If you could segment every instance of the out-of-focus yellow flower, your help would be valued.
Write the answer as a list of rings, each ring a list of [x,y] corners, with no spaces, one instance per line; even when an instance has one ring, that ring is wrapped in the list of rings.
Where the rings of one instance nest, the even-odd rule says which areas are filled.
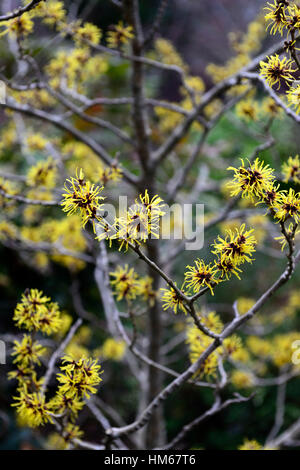
[[[234,370],[231,375],[231,381],[234,386],[239,389],[242,388],[249,388],[253,386],[254,382],[253,377],[250,373],[240,370]]]
[[[107,46],[113,49],[115,48],[119,49],[130,42],[130,40],[134,38],[134,35],[132,26],[125,26],[121,20],[118,24],[112,26],[110,31],[107,34]]]
[[[255,440],[251,440],[245,439],[243,445],[239,446],[239,450],[259,450],[263,450],[261,445]]]
[[[102,354],[105,359],[108,359],[118,361],[122,360],[125,354],[126,350],[126,343],[122,340],[116,340],[113,338],[109,338],[103,343],[102,350]]]

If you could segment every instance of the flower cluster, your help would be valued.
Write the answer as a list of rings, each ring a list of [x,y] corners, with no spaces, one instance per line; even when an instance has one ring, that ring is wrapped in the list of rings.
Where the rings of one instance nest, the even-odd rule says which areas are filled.
[[[231,196],[236,196],[241,193],[242,197],[252,198],[256,196],[258,197],[272,189],[274,185],[274,170],[269,167],[269,165],[264,165],[257,157],[253,163],[248,161],[248,166],[245,166],[245,161],[241,159],[242,164],[239,168],[229,167],[228,170],[234,171],[233,181],[232,181],[227,185],[231,191]]]
[[[240,266],[246,262],[250,263],[254,260],[252,256],[256,249],[256,240],[253,234],[253,229],[247,231],[244,223],[240,227],[233,230],[225,230],[225,238],[219,236],[212,246],[212,254],[217,255],[213,263],[206,264],[204,260],[200,259],[195,260],[194,266],[188,265],[187,270],[184,275],[184,281],[181,290],[176,290],[172,287],[161,289],[162,293],[161,299],[165,310],[171,308],[176,314],[178,309],[186,313],[188,312],[185,296],[191,293],[197,296],[204,294],[208,288],[213,296],[215,287],[221,282],[228,281],[233,273],[239,280],[241,271]]]
[[[288,105],[294,108],[296,113],[300,113],[300,87],[297,81],[297,74],[299,71],[299,61],[297,57],[298,52],[297,41],[300,29],[300,6],[293,2],[274,0],[273,4],[269,3],[266,9],[265,19],[267,23],[267,28],[271,34],[279,33],[282,36],[285,31],[287,35],[285,43],[285,52],[289,55],[289,59],[285,56],[281,57],[277,54],[267,57],[267,61],[261,61],[260,64],[261,69],[260,73],[263,78],[265,78],[270,87],[277,85],[278,90],[283,83],[288,90],[285,91]]]
[[[48,335],[49,335],[58,331],[60,327],[60,311],[57,303],[51,302],[51,299],[45,296],[42,292],[35,289],[28,289],[22,295],[21,302],[18,303],[15,309],[14,316],[14,320],[19,328],[24,328],[29,331],[40,331]]]
[[[152,305],[156,297],[156,294],[152,286],[153,280],[149,276],[139,277],[134,268],[130,268],[126,264],[124,267],[120,266],[117,266],[116,270],[110,273],[112,277],[111,284],[114,289],[118,301],[124,299],[127,301],[135,300],[137,297],[141,297],[147,302]]]
[[[53,415],[64,418],[61,424],[61,438],[64,444],[64,448],[83,434],[78,426],[74,425],[74,421],[90,395],[97,392],[97,387],[101,381],[101,366],[94,360],[89,358],[85,354],[77,359],[70,356],[64,356],[59,372],[56,377],[58,385],[55,395],[48,400],[45,393],[47,387],[44,376],[38,377],[36,368],[41,366],[41,358],[47,354],[47,349],[34,337],[40,331],[49,335],[54,333],[58,334],[58,326],[61,326],[61,332],[65,327],[69,328],[70,322],[65,326],[59,316],[58,306],[50,301],[43,293],[35,289],[31,289],[24,293],[21,301],[17,306],[14,317],[17,325],[30,331],[34,330],[34,334],[24,334],[22,341],[15,340],[12,355],[16,369],[9,372],[9,378],[17,380],[17,387],[18,395],[14,397],[14,402],[12,406],[16,408],[19,421],[22,426],[37,427],[49,423],[53,423]],[[77,335],[86,336],[86,332],[82,326],[82,332],[78,331]]]
[[[219,236],[213,245],[213,253],[219,257],[216,263],[220,270],[223,270],[224,276],[227,276],[233,273],[239,277],[235,270],[237,267],[246,262],[252,262],[252,256],[256,248],[256,240],[253,234],[254,229],[248,230],[245,229],[245,223],[240,228],[234,231],[228,230],[225,239]]]
[[[117,240],[120,245],[120,251],[124,246],[127,250],[130,243],[135,246],[145,242],[150,238],[159,238],[160,219],[165,213],[163,209],[164,205],[162,200],[157,194],[151,198],[147,190],[146,189],[144,194],[140,194],[138,198],[135,199],[135,203],[127,210],[125,214],[115,218],[114,222],[110,224],[103,219],[102,222],[99,226],[97,232],[97,239],[101,241],[102,239]]]
[[[218,365],[218,357],[228,358],[230,356],[233,358],[242,345],[240,338],[234,335],[225,340],[222,346],[216,350],[206,358],[196,375],[205,376],[208,378],[216,376]],[[197,362],[201,355],[214,340],[199,330],[197,326],[190,324],[187,329],[187,342],[189,349],[189,354],[191,363]],[[223,324],[219,316],[215,312],[211,312],[205,315],[200,315],[201,320],[204,325],[216,334],[220,334],[223,328]]]
[[[242,197],[248,198],[252,201],[256,200],[256,204],[265,203],[268,207],[270,213],[276,221],[284,222],[289,219],[298,225],[300,218],[300,193],[296,192],[292,187],[287,190],[280,190],[280,186],[276,183],[273,169],[257,158],[253,164],[249,162],[249,166],[246,168],[242,159],[242,166],[237,168],[231,167],[228,169],[234,171],[234,179],[227,185],[231,190],[231,195],[236,196],[242,193]],[[283,170],[287,179],[297,177],[297,171],[298,159],[296,156],[295,159],[290,158],[287,163],[283,165]]]
[[[297,70],[293,66],[293,61],[290,59],[285,58],[287,57],[280,58],[278,54],[273,56],[267,57],[267,61],[260,61],[261,73],[260,71],[262,77],[265,78],[270,87],[277,85],[277,88],[280,89],[282,83],[288,84],[294,81],[294,74]]]
[[[63,402],[66,403],[64,400],[69,400],[77,403],[84,398],[89,398],[90,394],[94,394],[98,391],[95,387],[103,380],[99,377],[102,372],[99,372],[101,367],[95,360],[83,358],[77,361],[70,357],[65,356],[62,361],[63,365],[60,368],[62,372],[57,375],[57,379],[60,384],[58,389],[57,396],[59,397],[54,399],[57,406],[57,400],[63,398]]]
[[[27,185],[34,187],[39,186],[43,186],[48,188],[52,188],[55,186],[57,174],[57,166],[55,162],[51,156],[45,161],[40,161],[35,165],[30,168],[27,175]]]
[[[284,178],[284,182],[286,183],[290,181],[292,181],[295,183],[299,184],[300,182],[300,162],[298,154],[294,157],[289,157],[287,162],[284,162],[282,166],[282,173]]]
[[[115,49],[119,49],[123,46],[129,43],[134,37],[133,30],[132,26],[125,26],[121,20],[118,24],[112,26],[110,31],[107,34],[107,43],[108,47]]]
[[[116,340],[113,338],[110,338],[106,339],[102,346],[101,351],[102,354],[105,359],[108,359],[118,361],[122,360],[125,354],[126,350],[126,344],[124,341],[120,340]]]
[[[81,170],[76,174],[76,178],[71,177],[64,186],[66,191],[63,195],[63,200],[61,204],[64,212],[67,212],[69,216],[78,212],[81,218],[82,225],[84,228],[90,220],[95,224],[95,221],[101,221],[102,217],[98,215],[102,205],[100,201],[105,200],[100,194],[103,188],[85,180],[83,171]]]

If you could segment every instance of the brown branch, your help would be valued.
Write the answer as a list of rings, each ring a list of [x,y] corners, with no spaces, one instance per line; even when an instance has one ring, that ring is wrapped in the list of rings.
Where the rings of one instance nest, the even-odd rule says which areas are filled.
[[[242,403],[246,402],[252,399],[253,395],[249,397],[244,397],[237,394],[236,398],[229,399],[222,403],[220,398],[217,396],[211,408],[201,415],[182,428],[182,429],[172,441],[165,446],[158,450],[167,450],[174,449],[184,438],[193,429],[201,423],[210,417],[220,412],[225,409],[229,406],[233,404]]]
[[[59,346],[53,353],[49,361],[47,370],[44,376],[44,379],[41,388],[41,392],[44,394],[46,391],[49,382],[54,371],[55,365],[57,360],[63,353],[65,349],[72,339],[74,335],[82,323],[82,319],[78,319],[73,325],[70,329],[64,340],[63,340]]]
[[[230,336],[242,325],[252,318],[276,291],[290,279],[292,272],[289,264],[282,274],[264,294],[260,297],[252,308],[245,314],[239,318],[235,318],[223,331],[218,339],[215,339],[201,355],[198,360],[194,363],[184,372],[180,376],[174,380],[157,395],[155,399],[151,402],[138,419],[134,422],[122,428],[113,428],[107,431],[111,436],[116,437],[134,432],[140,429],[148,422],[157,406],[167,399],[170,394],[180,387],[197,372],[205,361],[219,346],[221,341]],[[300,250],[295,259],[296,264],[300,261]]]
[[[0,102],[0,107],[6,108],[29,116],[52,124],[56,127],[64,131],[70,133],[74,137],[85,144],[90,148],[109,166],[114,162],[103,146],[87,135],[88,134],[83,133],[65,121],[62,116],[55,115],[51,115],[44,111],[34,108],[33,108],[28,105],[22,105],[15,103],[11,103],[7,102],[4,104]],[[123,168],[124,179],[128,182],[135,187],[138,180],[136,176],[132,174],[127,170]]]
[[[164,16],[166,8],[167,8],[169,0],[161,0],[157,13],[151,28],[146,37],[143,44],[145,46],[149,44],[153,39],[155,35],[158,31]]]
[[[256,73],[243,72],[240,74],[242,78],[243,77],[255,82],[257,81],[258,82],[262,84],[265,90],[273,99],[280,108],[282,108],[286,115],[292,118],[295,122],[300,123],[300,116],[298,115],[284,103],[273,89],[269,87],[265,80],[260,75]]]
[[[36,7],[41,1],[45,1],[46,2],[48,0],[31,0],[28,4],[15,10],[11,13],[5,14],[7,15],[0,16],[0,22],[12,20],[13,19],[19,17],[25,13],[30,11]]]
[[[30,205],[51,206],[59,206],[59,201],[38,200],[26,198],[22,196],[14,194],[9,194],[4,191],[5,190],[0,189],[0,195],[6,199],[13,200]]]

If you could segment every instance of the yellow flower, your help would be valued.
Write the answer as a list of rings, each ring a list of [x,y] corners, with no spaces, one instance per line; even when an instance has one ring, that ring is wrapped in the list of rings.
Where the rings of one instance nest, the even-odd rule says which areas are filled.
[[[300,26],[300,8],[295,4],[291,5],[290,4],[287,8],[288,13],[287,18],[287,26],[290,31],[292,31],[299,28]]]
[[[298,224],[300,220],[300,193],[295,193],[294,189],[290,188],[289,191],[284,190],[279,193],[279,197],[277,201],[276,201],[274,205],[275,213],[275,218],[283,222],[290,218],[294,219],[294,221]]]
[[[44,296],[42,292],[35,289],[26,290],[22,295],[21,302],[18,303],[15,310],[13,318],[19,328],[24,328],[30,331],[34,330],[36,331],[40,330],[40,331],[49,335],[58,331],[61,323],[60,316],[60,312],[57,304],[50,301],[50,298]]]
[[[259,74],[266,80],[270,87],[278,85],[277,89],[280,89],[281,83],[282,81],[286,83],[293,82],[294,78],[292,74],[296,71],[293,67],[293,62],[285,57],[281,59],[277,53],[273,56],[267,57],[268,61],[267,62],[261,61],[260,64],[261,69]]]
[[[217,334],[221,333],[222,330],[224,326],[222,320],[221,322],[220,316],[213,311],[210,312],[205,314],[200,314],[201,319],[201,323],[203,324],[210,330]]]
[[[261,105],[261,113],[269,116],[276,117],[281,117],[284,113],[283,109],[275,102],[273,98],[269,97],[267,97],[262,100]]]
[[[118,266],[116,270],[109,274],[115,279],[111,281],[111,285],[114,287],[118,302],[124,298],[127,300],[134,300],[138,294],[138,289],[137,274],[134,270],[134,268],[129,268],[127,264],[124,267]]]
[[[253,229],[245,231],[245,223],[239,228],[234,231],[228,230],[225,238],[224,239],[218,236],[217,241],[214,242],[213,247],[215,249],[211,252],[218,255],[221,261],[230,261],[235,266],[242,264],[245,262],[252,262],[252,255],[255,251],[256,240],[254,236],[252,235]]]
[[[195,325],[192,325],[187,328],[187,339],[186,341],[189,347],[189,355],[191,363],[196,362],[204,351],[208,348],[208,346],[212,343],[213,339],[202,333]],[[207,357],[195,375],[205,376],[210,377],[215,377],[217,371],[218,363],[218,353],[215,349],[215,351]]]
[[[75,36],[74,38],[76,43],[80,45],[82,43],[89,42],[87,43],[97,44],[101,41],[102,33],[100,29],[95,25],[91,23],[86,22],[81,26],[77,28],[75,28]]]
[[[90,183],[90,181],[85,181],[83,171],[81,170],[76,174],[76,178],[71,177],[71,178],[66,180],[69,185],[65,184],[66,193],[63,193],[63,200],[61,204],[64,212],[66,212],[71,215],[77,212],[80,214],[82,225],[84,228],[88,221],[93,220],[93,226],[96,220],[101,221],[101,217],[96,214],[101,207],[100,201],[105,199],[99,195],[103,188]]]
[[[182,311],[186,314],[187,312],[184,302],[182,299],[172,287],[168,287],[170,288],[161,288],[162,293],[161,300],[163,304],[163,310],[172,309],[176,315],[178,309]]]
[[[188,68],[188,67],[184,62],[180,55],[176,50],[172,43],[164,38],[160,38],[156,40],[154,45],[156,53],[159,55],[160,60],[164,63],[168,65],[176,65],[180,67],[187,72]]]
[[[153,280],[150,276],[146,276],[138,279],[138,291],[139,295],[141,295],[145,301],[149,302],[150,306],[153,306],[155,302],[156,297],[156,293],[153,289]]]
[[[289,90],[287,91],[287,95],[288,103],[294,107],[297,114],[299,114],[300,112],[300,85],[298,85],[295,87],[291,86]]]
[[[8,33],[10,34],[14,34],[20,37],[26,36],[33,32],[34,24],[31,18],[31,14],[27,12],[26,12],[22,14],[22,15],[10,20],[1,23],[1,26],[4,26],[6,29],[0,33],[0,37]]]
[[[280,368],[286,365],[292,365],[292,360],[293,350],[291,346],[294,341],[299,340],[299,332],[295,331],[291,331],[291,332],[283,334],[276,335],[272,340],[271,357],[273,363],[279,368]]]
[[[122,170],[117,164],[113,164],[109,167],[105,167],[99,168],[98,174],[99,178],[99,180],[104,187],[109,181],[116,182],[117,182],[122,178],[123,174]]]
[[[57,175],[57,167],[55,162],[51,156],[45,161],[41,161],[36,164],[29,169],[27,176],[27,184],[32,187],[39,186],[44,186],[47,188],[52,188],[55,186],[55,182]]]
[[[47,140],[41,134],[35,133],[36,134],[29,135],[27,138],[27,144],[30,150],[35,150],[40,151],[45,149],[47,145]]]
[[[284,28],[287,26],[286,15],[286,6],[284,2],[279,2],[275,0],[273,4],[267,2],[268,6],[264,8],[269,12],[265,15],[265,19],[267,23],[267,29],[271,28],[270,29],[270,34],[276,34],[278,31],[282,36]]]
[[[243,445],[239,446],[238,450],[262,450],[262,446],[255,440],[251,440],[245,439]]]
[[[208,287],[210,290],[212,295],[214,295],[213,288],[220,281],[216,275],[217,273],[216,266],[211,266],[211,264],[206,265],[204,261],[198,258],[195,262],[195,266],[187,266],[188,271],[185,272],[185,277],[184,284],[187,289],[192,289],[194,293],[199,292],[201,287]]]
[[[287,162],[284,162],[282,166],[282,173],[284,178],[284,182],[286,183],[291,180],[292,180],[296,183],[300,183],[300,164],[299,155],[297,155],[293,158],[294,157],[289,157]]]
[[[79,399],[84,398],[89,398],[89,394],[94,394],[98,391],[95,387],[103,380],[99,377],[102,372],[100,372],[101,366],[95,361],[91,359],[82,358],[77,361],[70,357],[66,356],[63,359],[63,364],[60,368],[63,373],[57,374],[57,379],[60,384],[59,388],[59,392],[71,397],[74,396]]]
[[[236,335],[232,335],[224,340],[222,347],[225,355],[233,355],[239,351],[242,347],[242,342],[240,338]]]
[[[108,47],[113,48],[121,48],[121,46],[128,44],[130,40],[134,37],[133,30],[132,26],[124,26],[123,22],[121,20],[117,25],[113,25],[111,30],[107,34],[107,43]]]
[[[104,358],[113,360],[118,361],[122,360],[125,354],[126,350],[126,344],[124,341],[120,340],[116,340],[113,338],[108,338],[104,343],[102,347],[102,354]]]
[[[145,243],[150,238],[159,238],[160,223],[160,217],[164,214],[162,200],[158,195],[156,195],[150,199],[147,189],[144,194],[140,194],[138,199],[135,200],[135,204],[129,208],[126,214],[116,219],[114,225],[114,232],[107,227],[107,238],[116,239],[120,242],[120,249],[125,245],[128,249],[128,243],[132,242],[136,244]],[[101,233],[100,237],[104,237]]]
[[[14,239],[17,238],[17,230],[15,226],[11,223],[6,221],[0,221],[0,240]]]
[[[28,393],[26,388],[20,390],[20,395],[13,398],[17,401],[11,406],[17,407],[17,412],[20,417],[28,426],[33,427],[37,427],[45,424],[52,421],[51,413],[51,409],[45,400],[45,396],[37,393]]]
[[[38,5],[37,12],[37,16],[41,17],[44,23],[50,26],[58,25],[66,19],[66,12],[64,8],[64,3],[60,1],[48,1],[47,4],[42,2]]]
[[[21,342],[15,340],[13,349],[12,356],[16,356],[13,362],[16,363],[21,363],[21,366],[27,367],[35,363],[39,365],[41,364],[39,358],[45,354],[46,350],[43,346],[36,341],[34,341],[30,335],[25,334]]]
[[[258,158],[257,157],[253,163],[248,160],[248,167],[245,166],[243,159],[241,159],[242,164],[239,168],[229,167],[228,170],[234,171],[233,180],[228,183],[228,186],[231,190],[231,196],[236,196],[241,193],[243,197],[249,197],[252,201],[254,196],[261,197],[264,192],[272,188],[275,177],[273,174],[275,171]]]
[[[231,377],[231,381],[233,385],[237,388],[249,388],[253,386],[254,382],[253,377],[250,373],[240,370],[236,370],[232,372]]]
[[[62,391],[59,389],[56,394],[49,403],[51,408],[56,413],[62,414],[67,412],[71,414],[72,416],[76,417],[81,410],[84,406],[84,403],[81,397],[72,392],[68,391]]]
[[[236,107],[236,112],[237,116],[246,121],[249,122],[257,121],[258,120],[259,112],[259,106],[257,102],[252,99],[246,99],[248,100],[243,100],[238,103]]]

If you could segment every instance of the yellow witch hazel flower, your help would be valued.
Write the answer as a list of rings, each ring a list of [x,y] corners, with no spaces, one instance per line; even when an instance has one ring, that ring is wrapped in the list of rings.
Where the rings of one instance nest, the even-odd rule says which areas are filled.
[[[189,353],[191,364],[197,361],[201,355],[209,346],[212,342],[212,338],[209,337],[201,333],[197,327],[193,326],[187,330],[187,341],[190,351],[190,355]],[[218,354],[215,350],[213,353],[209,355],[207,359],[204,361],[196,375],[204,376],[208,377],[215,377],[216,375],[218,364]]]
[[[272,4],[268,2],[267,3],[268,6],[264,8],[267,12],[265,16],[265,19],[267,23],[267,29],[270,29],[270,34],[276,34],[278,31],[282,35],[285,27],[287,26],[286,11],[287,2],[283,1],[274,0],[274,3]]]
[[[136,199],[132,207],[130,207],[125,215],[117,218],[114,224],[113,230],[107,230],[107,238],[116,239],[120,242],[120,251],[124,245],[127,249],[129,243],[140,244],[141,242],[145,243],[150,238],[159,238],[160,222],[160,217],[166,213],[162,210],[164,205],[162,199],[157,195],[150,197],[147,189],[144,194],[140,194],[138,199]],[[105,238],[102,234],[100,237]]]
[[[150,306],[153,306],[155,302],[156,297],[156,293],[153,289],[153,280],[150,276],[147,276],[139,278],[138,283],[138,291],[140,296],[142,296],[143,300],[149,303]]]
[[[134,35],[132,26],[125,26],[121,20],[117,25],[113,25],[110,30],[107,34],[107,43],[108,47],[113,48],[121,48],[121,46],[128,44],[131,39],[133,39]]]
[[[66,181],[65,188],[66,192],[63,195],[63,200],[61,204],[64,212],[66,212],[70,215],[77,213],[79,213],[81,217],[81,223],[84,228],[89,220],[92,220],[94,225],[96,220],[101,221],[102,218],[97,214],[102,205],[100,201],[104,200],[104,197],[100,196],[100,193],[103,189],[103,187],[98,186],[85,180],[83,171],[80,169],[76,174],[76,178],[72,177]]]
[[[261,111],[262,115],[265,115],[275,117],[280,117],[284,115],[284,112],[282,108],[275,102],[273,98],[269,97],[267,97],[262,100],[261,107]]]
[[[209,377],[215,377],[218,366],[218,359],[220,354],[230,355],[234,353],[237,349],[241,347],[241,342],[239,338],[235,336],[233,336],[226,339],[226,343],[221,347],[208,356],[201,366],[199,371],[195,374],[197,375]],[[191,363],[193,363],[197,361],[201,355],[214,340],[210,337],[201,332],[196,325],[190,323],[187,329],[187,337],[186,341],[189,347],[189,355]],[[207,316],[201,316],[201,321],[209,328],[216,333],[220,333],[222,329],[223,325],[218,315],[214,312],[210,312]]]
[[[74,28],[74,34],[75,44],[80,45],[87,42],[93,44],[97,44],[100,42],[102,35],[102,31],[95,25],[91,23],[86,22],[81,26],[77,27],[76,25]]]
[[[94,394],[98,391],[95,387],[103,380],[99,377],[102,372],[100,372],[101,367],[95,360],[82,358],[76,362],[72,357],[65,356],[62,361],[64,365],[60,367],[62,373],[57,374],[57,379],[60,384],[59,389],[60,392],[70,396],[74,396],[78,398],[89,398],[89,394]]]
[[[282,173],[284,178],[284,182],[286,183],[291,180],[295,183],[300,183],[300,162],[299,155],[294,156],[296,157],[289,157],[287,162],[284,162],[282,166]]]
[[[7,21],[3,22],[0,26],[6,28],[0,32],[0,37],[6,34],[15,35],[18,37],[22,37],[27,36],[33,32],[34,26],[31,13],[25,12],[25,13],[17,17]]]
[[[24,368],[35,363],[40,365],[40,360],[39,358],[45,354],[46,350],[43,346],[36,341],[34,341],[30,335],[25,334],[21,342],[14,340],[14,346],[12,356],[16,356],[13,362],[16,363],[20,363]]]
[[[295,86],[297,87],[291,86],[286,95],[288,100],[288,103],[295,108],[296,113],[299,114],[300,112],[300,85]]]
[[[231,381],[234,386],[239,389],[243,389],[250,388],[254,385],[254,382],[252,374],[248,372],[241,370],[234,370],[231,375]]]
[[[243,100],[238,103],[236,107],[236,112],[237,116],[241,118],[243,120],[249,122],[254,122],[258,120],[259,114],[259,106],[257,102],[255,100],[251,99],[246,99],[248,100]]]
[[[290,188],[288,191],[284,190],[279,193],[279,197],[274,206],[275,214],[275,218],[283,222],[290,218],[291,218],[298,224],[300,220],[300,192],[296,193],[294,189]]]
[[[125,354],[126,350],[126,343],[122,340],[116,340],[113,338],[108,338],[104,343],[101,350],[103,357],[107,359],[118,361],[122,360]]]
[[[134,270],[134,268],[129,268],[127,264],[124,267],[118,266],[116,270],[109,274],[115,279],[111,281],[111,284],[114,288],[116,292],[118,302],[124,298],[127,300],[133,300],[137,297],[138,293],[138,289],[137,274]]]
[[[186,308],[182,299],[175,290],[171,287],[167,288],[161,288],[162,293],[161,300],[163,304],[163,308],[164,310],[171,309],[173,310],[176,315],[179,308],[183,313],[187,314],[187,312]]]
[[[17,408],[17,413],[28,426],[33,427],[37,427],[49,423],[53,422],[51,415],[51,409],[47,403],[44,395],[37,393],[28,393],[28,392],[25,386],[24,389],[20,391],[20,395],[14,398],[17,402],[11,405]]]
[[[45,161],[41,161],[36,164],[29,169],[27,176],[27,181],[26,179],[28,185],[33,187],[40,186],[44,186],[47,188],[53,188],[55,185],[57,174],[57,167],[56,163],[52,157],[50,157]]]
[[[246,230],[245,223],[239,228],[234,231],[228,230],[225,238],[218,236],[217,240],[214,242],[213,247],[212,253],[216,254],[221,261],[230,261],[233,265],[235,267],[246,262],[252,262],[253,260],[252,256],[256,249],[256,240],[253,234],[254,229]]]
[[[267,62],[261,61],[260,64],[260,75],[266,80],[270,87],[277,85],[277,89],[280,89],[281,83],[284,82],[287,84],[294,81],[293,73],[296,71],[293,67],[293,63],[291,59],[287,59],[286,57],[280,58],[278,54],[276,54],[273,56],[267,57],[268,61]]]
[[[18,303],[15,310],[13,318],[19,328],[24,328],[30,331],[34,330],[36,331],[40,331],[49,335],[58,331],[61,325],[59,306],[55,303],[51,302],[50,298],[44,296],[42,292],[35,289],[26,290],[22,295],[21,302]]]
[[[210,290],[212,295],[214,296],[213,287],[220,282],[217,276],[217,270],[216,266],[210,264],[206,265],[204,261],[198,258],[195,262],[195,266],[187,266],[188,271],[185,272],[184,285],[187,289],[192,289],[194,293],[198,293],[202,287],[208,287]]]
[[[254,196],[261,197],[264,193],[272,188],[275,177],[274,174],[274,170],[268,165],[266,165],[257,157],[252,164],[248,159],[248,166],[246,167],[243,159],[241,159],[242,164],[239,168],[229,167],[228,170],[234,171],[233,181],[228,182],[228,186],[231,190],[231,196],[238,196],[241,192],[242,197],[246,197],[252,200]]]
[[[37,16],[41,17],[44,23],[50,26],[57,26],[61,24],[66,18],[66,12],[64,8],[64,3],[60,1],[48,1],[47,4],[45,2],[41,2],[38,6],[36,10]]]
[[[238,450],[248,450],[246,451],[252,450],[256,451],[259,450],[263,450],[262,446],[255,440],[251,440],[245,439],[243,445],[239,446]]]
[[[80,429],[80,427],[69,422],[64,428],[62,435],[57,433],[52,433],[48,436],[47,441],[47,447],[51,450],[67,450],[72,442],[74,446],[74,440],[82,438],[84,433]]]

